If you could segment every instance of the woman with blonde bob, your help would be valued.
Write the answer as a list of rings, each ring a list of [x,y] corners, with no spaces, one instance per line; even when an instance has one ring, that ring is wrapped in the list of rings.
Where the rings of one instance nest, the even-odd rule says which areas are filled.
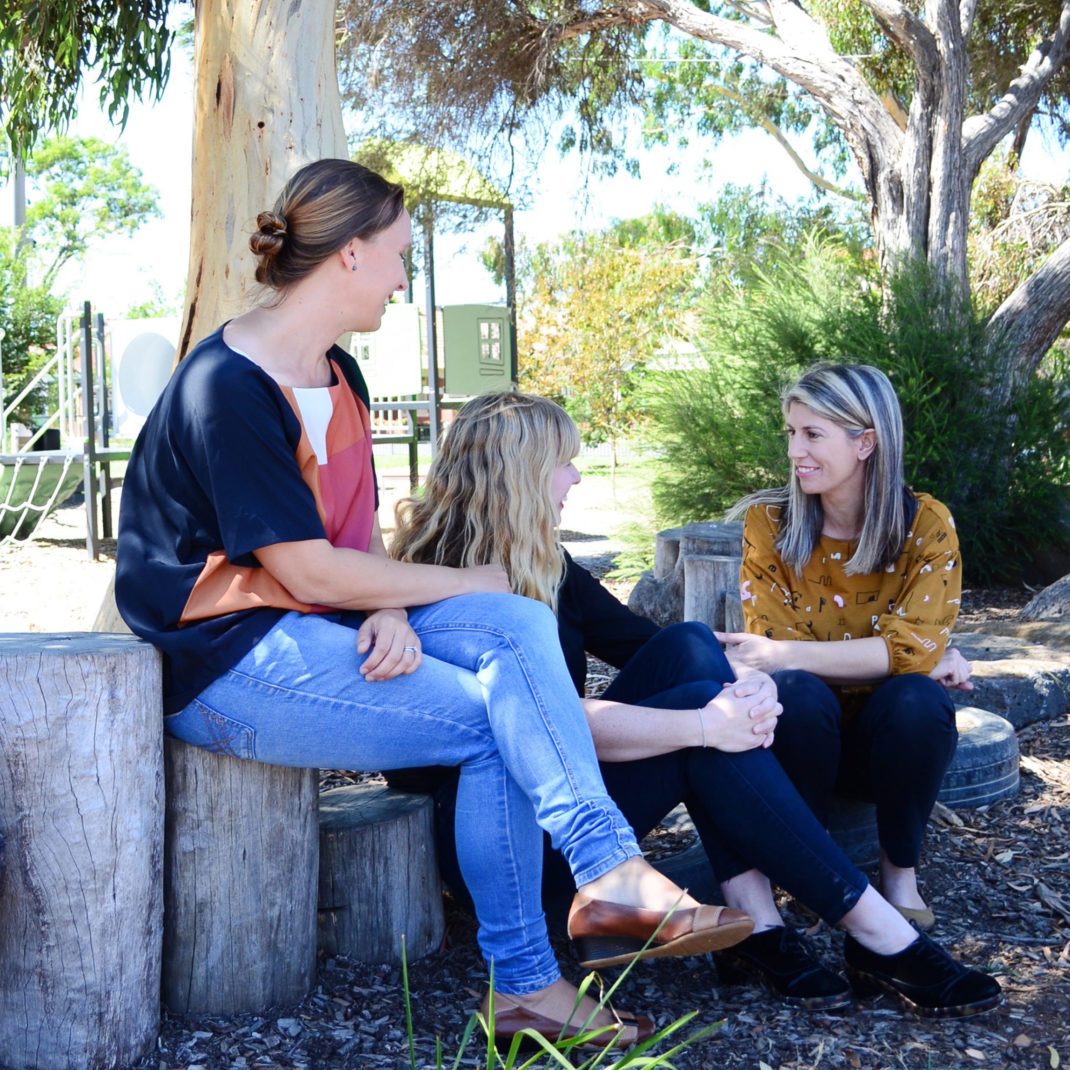
[[[969,664],[948,643],[961,601],[961,562],[953,518],[942,503],[906,487],[903,464],[903,425],[892,382],[877,368],[853,364],[819,364],[806,372],[781,396],[792,476],[787,485],[744,498],[733,514],[745,514],[741,587],[746,632],[724,636],[733,660],[774,674],[785,710],[774,751],[818,817],[825,818],[832,789],[875,801],[881,850],[880,874],[883,893],[920,929],[931,930],[936,919],[918,890],[916,871],[925,826],[956,745],[955,711],[948,689],[971,689]]]
[[[564,411],[548,400],[518,392],[479,396],[462,407],[431,467],[422,497],[400,502],[391,555],[405,561],[469,567],[496,563],[507,572],[512,590],[549,605],[557,614],[558,638],[577,691],[583,696],[588,651],[622,670],[601,698],[582,700],[608,791],[641,837],[681,801],[687,804],[728,904],[755,918],[755,934],[716,956],[721,977],[755,974],[786,1001],[812,1008],[839,1008],[851,1002],[851,986],[820,963],[799,933],[785,927],[774,903],[769,877],[849,935],[848,966],[857,978],[882,984],[922,1014],[963,1017],[996,1004],[999,988],[985,976],[956,964],[941,948],[916,932],[847,859],[810,812],[768,748],[774,741],[780,707],[767,674],[742,666],[737,680],[712,632],[702,624],[687,622],[662,629],[630,612],[566,553],[556,535],[564,500],[580,477],[572,462],[580,447],[577,429]],[[395,786],[435,792],[440,859],[447,882],[463,894],[463,881],[453,861],[452,822],[456,776],[442,769],[387,776]],[[558,893],[569,877],[548,853],[544,894]]]

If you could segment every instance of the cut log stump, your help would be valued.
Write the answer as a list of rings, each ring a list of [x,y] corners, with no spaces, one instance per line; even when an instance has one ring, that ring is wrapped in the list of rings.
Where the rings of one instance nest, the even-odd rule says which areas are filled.
[[[429,796],[394,791],[380,784],[367,784],[327,791],[320,796],[319,946],[323,951],[369,962],[399,962],[403,935],[409,962],[440,947],[444,933],[444,916],[433,834],[433,802]]]
[[[0,828],[7,840],[7,864],[0,881],[0,1064],[10,1070],[109,1070],[138,1062],[154,1044],[158,1032],[162,909],[163,802],[161,676],[158,652],[133,637],[99,634],[0,634]]]
[[[317,811],[318,771],[288,768],[223,756],[168,738],[165,743],[167,796],[164,892],[164,945],[162,990],[165,1006],[179,1013],[230,1015],[292,1005],[308,995],[315,975],[318,844]]]

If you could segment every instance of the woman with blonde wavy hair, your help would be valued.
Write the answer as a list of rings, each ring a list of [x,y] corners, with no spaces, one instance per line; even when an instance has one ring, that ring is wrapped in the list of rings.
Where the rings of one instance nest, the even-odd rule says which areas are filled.
[[[625,608],[561,547],[557,531],[566,495],[580,477],[573,463],[580,445],[576,426],[562,409],[546,399],[518,392],[479,396],[463,406],[430,468],[422,496],[400,502],[391,555],[400,560],[454,566],[501,565],[514,592],[547,603],[557,614],[558,637],[577,691],[584,695],[588,651],[621,670],[601,698],[582,700],[608,791],[641,837],[682,801],[687,805],[728,904],[755,918],[755,934],[716,956],[722,980],[755,975],[787,1002],[812,1008],[840,1008],[851,1002],[851,988],[841,976],[822,965],[800,933],[786,927],[776,908],[769,877],[849,936],[848,969],[857,981],[884,987],[922,1015],[963,1016],[990,1008],[999,1000],[999,986],[979,972],[965,968],[908,923],[843,855],[804,803],[770,750],[780,709],[768,675],[742,667],[738,681],[708,627],[689,621],[662,629]],[[452,830],[456,775],[440,767],[387,775],[394,786],[435,793],[440,863],[448,883],[463,897],[464,883],[455,863]],[[567,871],[548,849],[543,897],[571,889]]]

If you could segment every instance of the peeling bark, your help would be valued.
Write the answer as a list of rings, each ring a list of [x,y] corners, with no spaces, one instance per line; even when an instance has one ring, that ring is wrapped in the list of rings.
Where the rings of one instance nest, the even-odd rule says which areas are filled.
[[[345,157],[347,152],[336,73],[335,46],[335,6],[325,0],[249,0],[235,5],[224,0],[198,0],[195,26],[196,106],[194,132],[191,237],[185,313],[179,357],[226,319],[246,310],[254,298],[253,259],[247,244],[257,213],[272,205],[285,178],[304,164],[320,157]]]

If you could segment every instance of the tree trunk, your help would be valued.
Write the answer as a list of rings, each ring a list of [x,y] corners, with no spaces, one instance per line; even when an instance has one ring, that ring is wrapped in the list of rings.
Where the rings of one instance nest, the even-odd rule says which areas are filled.
[[[0,825],[7,836],[7,870],[0,885],[0,1063],[14,1070],[101,1070],[132,1065],[148,1053],[158,1032],[162,918],[163,800],[161,681],[159,656],[151,646],[129,637],[96,634],[28,635],[0,636]]]
[[[271,207],[285,180],[302,165],[322,157],[347,157],[347,146],[342,120],[335,61],[335,5],[327,0],[248,0],[233,5],[222,0],[197,0],[195,33],[196,97],[193,156],[191,237],[185,313],[178,358],[226,319],[244,311],[254,299],[253,257],[247,246],[259,212]]]
[[[269,1008],[295,1004],[308,994],[315,972],[318,847],[317,802],[318,778],[315,770],[280,767],[223,756],[168,738],[164,747],[167,788],[164,882],[163,1000],[170,1009],[182,1014],[262,1013]]]

